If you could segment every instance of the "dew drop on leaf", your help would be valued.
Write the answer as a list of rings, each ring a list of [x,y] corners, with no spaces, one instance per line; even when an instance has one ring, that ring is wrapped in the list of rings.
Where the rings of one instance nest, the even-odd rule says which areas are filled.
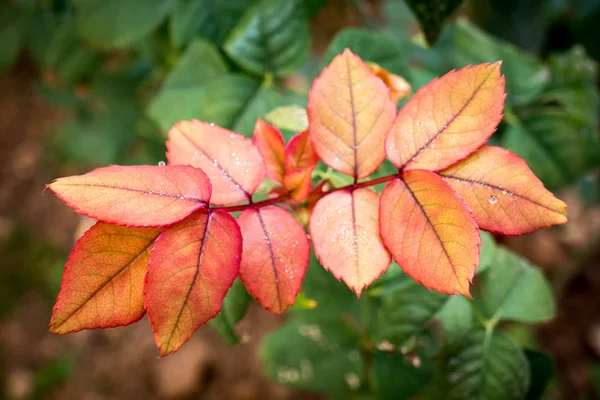
[[[161,167],[166,165],[166,162],[164,161],[159,161],[158,164],[158,166],[162,166]]]
[[[489,202],[492,204],[496,204],[498,201],[497,197],[493,195],[489,197]]]

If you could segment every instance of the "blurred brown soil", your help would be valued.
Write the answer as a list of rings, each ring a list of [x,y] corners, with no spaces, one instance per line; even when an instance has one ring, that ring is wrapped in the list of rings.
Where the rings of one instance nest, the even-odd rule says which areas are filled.
[[[262,337],[281,323],[282,319],[253,306],[239,328],[248,343],[235,347],[227,347],[209,326],[201,328],[179,352],[163,359],[159,359],[146,318],[130,327],[83,332],[60,337],[47,331],[52,306],[43,289],[26,292],[19,304],[6,315],[0,317],[0,340],[1,364],[4,381],[4,393],[8,398],[21,399],[35,398],[92,400],[145,399],[221,399],[244,400],[309,399],[318,397],[293,391],[270,383],[262,376],[257,356],[258,343]],[[57,247],[65,257],[72,246],[80,219],[49,192],[42,193],[44,185],[56,177],[58,169],[47,149],[48,138],[66,116],[40,98],[35,89],[36,76],[34,70],[22,63],[9,75],[0,76],[0,210],[0,244],[20,225],[35,236],[35,241],[48,242]],[[66,381],[48,393],[33,394],[35,371],[58,357],[66,357],[73,361],[73,368]],[[0,260],[0,268],[4,270],[29,268],[27,265],[11,265]]]

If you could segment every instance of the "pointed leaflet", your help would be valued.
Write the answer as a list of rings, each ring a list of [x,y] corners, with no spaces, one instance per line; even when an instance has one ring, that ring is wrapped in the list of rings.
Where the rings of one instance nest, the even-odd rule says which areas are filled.
[[[308,265],[310,248],[305,230],[289,212],[277,207],[272,206],[259,209],[249,209],[243,212],[238,219],[243,239],[243,248],[242,261],[239,274],[242,281],[250,293],[268,310],[275,313],[281,313],[294,303],[301,286]]]
[[[300,201],[305,200],[309,192],[312,180],[312,173],[318,162],[318,157],[309,139],[308,131],[304,131],[291,138],[285,149],[285,156],[286,174],[284,180],[284,186],[290,192],[290,196],[293,200]]]
[[[401,99],[410,94],[412,88],[410,84],[402,77],[394,74],[383,68],[377,64],[372,62],[367,62],[367,64],[373,73],[383,81],[386,86],[390,89],[390,97],[395,104]]]
[[[469,286],[479,260],[479,249],[481,242],[474,219],[462,201],[446,183],[435,173],[422,170],[405,171],[401,179],[396,179],[388,184],[381,195],[380,216],[381,237],[394,258],[406,274],[425,286],[442,293],[454,294],[459,293],[469,297]]]
[[[198,328],[216,315],[220,311],[223,299],[238,273],[241,258],[242,242],[240,231],[236,221],[227,213],[220,211],[200,210],[184,220],[167,228],[158,238],[152,251],[144,288],[144,301],[158,348],[163,356],[178,350]]]
[[[383,143],[396,113],[396,108],[389,95],[389,90],[382,81],[374,75],[361,59],[347,49],[342,54],[337,56],[315,81],[309,94],[308,105],[309,131],[311,139],[317,153],[324,163],[339,171],[357,178],[364,178],[376,170],[385,158]]]
[[[504,77],[500,76],[500,62],[492,64],[484,64],[466,67],[458,71],[452,71],[418,90],[415,94],[400,111],[386,140],[385,147],[388,158],[397,168],[436,170],[442,169],[469,155],[484,144],[495,130],[502,117],[502,113],[505,97],[504,89],[505,85]]]
[[[291,138],[285,149],[285,163],[286,169],[290,171],[295,169],[314,168],[317,164],[319,159],[309,139],[308,131],[304,131],[297,134]]]
[[[285,148],[283,136],[279,130],[261,119],[258,119],[254,131],[253,141],[264,161],[266,169],[266,176],[271,179],[279,183],[283,183],[285,172]]]
[[[99,222],[93,226],[77,241],[65,266],[61,287],[53,312],[50,327],[51,332],[63,334],[85,329],[104,328],[126,325],[137,321],[145,314],[143,296],[143,287],[150,251],[161,230],[154,228],[130,228]]]
[[[258,151],[251,141],[236,133],[212,124],[193,120],[178,122],[169,132],[168,148],[167,157],[170,164],[188,164],[202,169],[212,182],[214,196],[210,199],[212,205],[227,205],[245,200],[257,189],[264,177],[265,170],[263,161]]]
[[[78,213],[103,221],[117,224],[143,227],[167,225],[180,220],[199,208],[205,207],[211,197],[211,183],[201,169],[188,166],[110,166],[96,169],[84,175],[59,178],[48,186],[60,198]]]
[[[541,181],[533,174],[524,161],[509,151],[498,147],[486,146],[464,160],[440,172],[442,177],[462,198],[473,213],[478,226],[482,229],[509,235],[519,235],[531,232],[543,227],[566,223],[567,206],[544,187]]]
[[[389,266],[391,259],[381,240],[379,233],[379,209],[378,195],[373,191],[366,189],[357,189],[353,191],[340,190],[327,195],[318,202],[311,217],[309,227],[316,255],[322,265],[338,279],[342,279],[359,296],[363,289],[377,279]]]
[[[314,168],[305,168],[303,169],[297,169],[286,173],[284,180],[284,184],[285,188],[289,191],[289,195],[293,200],[298,201],[302,201],[306,199],[309,193],[311,188],[312,178],[312,173]]]

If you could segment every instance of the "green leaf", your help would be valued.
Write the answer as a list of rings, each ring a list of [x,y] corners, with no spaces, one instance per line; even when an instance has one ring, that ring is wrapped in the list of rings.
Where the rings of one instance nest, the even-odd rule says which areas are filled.
[[[439,36],[443,26],[447,20],[463,1],[461,0],[406,0],[406,2],[412,10],[419,22],[427,40],[431,44],[433,44]]]
[[[378,64],[393,73],[401,76],[410,81],[410,71],[408,67],[410,52],[412,47],[409,43],[400,41],[391,34],[387,33],[375,32],[364,29],[350,28],[346,28],[336,35],[327,50],[323,58],[323,64],[328,65],[336,55],[341,54],[345,48],[349,48],[365,61],[370,61]]]
[[[0,71],[9,70],[13,66],[17,59],[20,52],[23,40],[25,36],[26,18],[20,10],[9,4],[0,5],[0,44],[2,51],[0,54]]]
[[[500,332],[487,332],[481,328],[466,334],[460,346],[446,354],[444,366],[444,381],[441,386],[440,392],[445,400],[491,400],[504,399],[519,400],[525,398],[529,385],[530,375],[529,366],[524,354],[511,338]]]
[[[502,136],[502,146],[512,151],[524,159],[532,170],[544,183],[549,190],[556,190],[580,178],[590,169],[598,164],[600,160],[587,155],[600,146],[597,130],[579,119],[569,115],[556,107],[545,107],[528,113],[518,118],[508,118],[509,125]]]
[[[513,45],[501,41],[487,34],[468,22],[464,19],[460,19],[457,23],[453,24],[448,33],[448,39],[450,43],[440,41],[436,47],[446,57],[453,61],[452,67],[459,68],[469,64],[477,64],[487,62],[494,62],[502,60],[502,72],[505,76],[506,82],[507,102],[513,105],[528,104],[538,97],[548,82],[550,77],[548,69],[534,58]]]
[[[359,347],[359,337],[346,326],[336,323],[316,323],[292,322],[275,331],[266,337],[261,345],[260,356],[267,377],[278,383],[302,389],[320,391],[339,396],[347,395],[359,389],[364,379],[363,360]]]
[[[435,319],[439,320],[442,324],[444,335],[444,343],[448,346],[453,346],[461,341],[466,332],[469,332],[474,326],[475,321],[470,300],[462,296],[452,296],[447,300],[443,306],[435,316]]]
[[[480,235],[482,243],[482,246],[480,250],[480,264],[476,271],[477,275],[488,268],[492,264],[495,259],[497,250],[497,246],[494,237],[489,232],[480,231]]]
[[[76,0],[75,4],[77,8],[77,29],[81,38],[94,45],[104,49],[115,49],[124,48],[140,40],[149,34],[160,25],[172,8],[173,0]]]
[[[223,302],[221,310],[215,318],[208,323],[219,333],[225,343],[229,345],[239,344],[239,340],[235,332],[235,326],[244,316],[252,298],[246,290],[244,286],[239,279],[235,279],[233,286],[229,290]]]
[[[217,78],[207,85],[199,103],[199,109],[198,118],[207,122],[211,122],[247,136],[251,137],[257,119],[262,117],[270,111],[284,103],[284,99],[271,87],[267,85],[262,85],[257,81],[245,76],[232,74]]]
[[[92,106],[68,124],[62,127],[57,139],[62,153],[70,160],[84,164],[101,165],[122,163],[124,152],[134,139],[137,129],[137,125],[142,115],[134,96],[139,85],[139,81],[121,73],[115,74],[99,74],[95,76],[90,85],[90,97],[92,101]]]
[[[530,323],[538,323],[552,318],[555,313],[555,304],[551,289],[542,272],[532,266],[525,260],[514,253],[498,247],[495,264],[481,275],[479,284],[475,287],[476,293],[474,297],[477,305],[483,315],[492,320],[512,320]]]
[[[310,38],[308,25],[303,6],[296,0],[263,0],[248,10],[228,37],[224,44],[224,49],[229,56],[244,69],[258,75],[263,75],[270,73],[276,76],[283,76],[295,71],[307,61],[310,47]]]
[[[405,346],[406,342],[422,331],[425,325],[444,305],[448,301],[449,297],[430,291],[412,280],[408,280],[395,289],[391,294],[384,296],[373,329],[373,339],[377,342],[388,342],[397,347]]]
[[[166,132],[172,127],[174,123],[180,120],[195,118],[199,116],[204,92],[207,84],[227,73],[227,66],[216,48],[210,42],[200,39],[196,39],[190,45],[166,78],[159,92],[153,99],[148,108],[148,115],[157,122],[161,129]],[[215,102],[220,101],[216,97]]]
[[[340,319],[344,314],[353,313],[358,305],[358,300],[355,294],[344,284],[338,281],[327,271],[322,267],[311,251],[309,266],[302,285],[302,290],[306,297],[315,301],[319,304],[313,309],[292,309],[291,312],[296,320],[321,321],[330,321]]]
[[[307,14],[309,18],[313,18],[317,16],[319,12],[325,4],[326,4],[327,0],[302,0],[303,3]]]
[[[525,351],[525,355],[529,364],[531,373],[531,383],[525,400],[537,400],[541,399],[550,381],[554,375],[555,367],[554,361],[550,355],[546,353],[534,350],[527,349]]]
[[[221,45],[227,36],[234,27],[248,7],[256,1],[254,0],[177,0],[176,4],[173,10],[169,26],[169,31],[171,39],[176,48],[180,48],[186,45],[195,36],[202,36],[214,42],[218,45]]]
[[[306,108],[295,105],[291,105],[287,106],[282,106],[275,109],[264,116],[266,121],[280,129],[296,132],[300,132],[308,129],[308,120]]]
[[[422,365],[415,367],[405,355],[397,353],[391,353],[379,351],[375,351],[374,358],[374,371],[377,388],[377,399],[384,400],[399,400],[410,399],[423,389],[431,380],[433,373],[433,369],[431,364],[427,358],[422,357],[420,358]]]
[[[598,89],[596,85],[597,66],[595,62],[587,56],[584,49],[579,46],[575,46],[566,53],[555,54],[550,57],[548,62],[552,79],[548,88],[541,96],[540,101],[547,103],[557,103],[570,115],[580,118],[595,128],[597,124],[600,102]]]

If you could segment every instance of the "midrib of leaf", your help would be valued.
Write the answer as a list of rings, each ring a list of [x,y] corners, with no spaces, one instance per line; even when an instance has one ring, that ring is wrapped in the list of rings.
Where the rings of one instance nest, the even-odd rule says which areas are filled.
[[[479,92],[481,88],[487,81],[491,75],[494,71],[492,70],[481,83],[474,90],[472,94],[465,103],[446,123],[413,154],[408,161],[403,164],[400,168],[404,167],[410,163],[426,148],[435,140],[448,129],[448,128],[462,113],[466,108],[466,107],[470,105],[474,98]]]
[[[209,154],[202,148],[195,143],[187,134],[181,131],[182,136],[197,150],[201,153],[208,159],[213,162],[213,165],[217,167],[225,177],[225,178],[233,183],[239,190],[243,192],[246,197],[250,198],[250,194],[234,179],[216,159]]]
[[[360,275],[359,256],[358,241],[356,225],[356,216],[355,207],[354,192],[349,192],[351,201],[351,214],[353,234],[353,242],[354,254],[356,270],[357,282],[359,279]],[[363,284],[360,281],[359,284]]]
[[[264,12],[262,9],[258,14],[258,20],[259,42],[264,49],[264,53],[265,59],[264,57],[265,67],[266,71],[270,72],[274,72],[271,57],[272,57],[270,45],[270,41],[268,39],[264,30],[265,26],[265,17]]]
[[[253,91],[252,95],[247,98],[242,105],[239,112],[238,112],[229,125],[229,127],[233,129],[238,123],[241,118],[244,114],[246,110],[255,99],[257,94],[264,87],[263,84],[257,86],[255,90]]]
[[[96,187],[112,189],[119,190],[129,191],[141,193],[152,195],[157,195],[163,197],[169,197],[178,199],[182,199],[182,195],[178,195],[170,193],[162,192],[162,194],[150,190],[146,190],[117,186],[102,184],[94,184],[72,183],[60,183],[59,179],[56,183],[62,186],[72,186],[77,187],[81,186],[90,187]],[[191,197],[183,196],[183,200],[190,200],[194,202],[204,204],[205,202],[197,198]]]
[[[63,325],[78,312],[93,298],[98,294],[118,277],[124,273],[134,262],[152,246],[158,237],[162,232],[161,230],[146,246],[127,263],[122,267],[111,277],[97,289],[89,295],[87,299],[66,317],[62,319],[60,323],[51,324],[53,328],[56,329]],[[116,236],[124,236],[122,235],[113,235]],[[122,251],[117,253],[123,253]]]
[[[354,98],[353,89],[353,82],[351,72],[350,64],[348,58],[350,57],[345,57],[348,77],[349,91],[352,119],[353,148],[354,163],[353,167],[354,177],[354,181],[356,184],[358,177],[358,171],[357,140],[357,136],[356,131],[357,127],[356,120],[356,114]]]
[[[477,185],[489,187],[498,191],[505,191],[506,189],[495,185],[484,182],[459,177],[452,175],[447,175],[442,172],[438,172],[441,177],[455,180],[463,182],[471,183]],[[557,211],[549,207],[539,203],[529,198],[515,192],[510,193],[515,196],[538,206],[546,209],[553,212],[557,213]]]
[[[192,291],[200,275],[200,271],[204,253],[204,248],[208,235],[209,226],[211,222],[212,216],[212,212],[209,211],[207,217],[206,223],[204,228],[200,246],[198,259],[194,276],[181,307],[176,320],[170,333],[169,338],[166,344],[165,348],[165,352],[169,351],[171,342],[175,331],[178,327],[184,309],[185,309]],[[209,297],[208,294],[206,297],[208,302]]]
[[[408,191],[422,213],[426,220],[428,225],[430,226],[434,233],[443,250],[446,257],[453,270],[453,274],[455,277],[459,286],[463,287],[459,279],[453,262],[449,255],[447,250],[436,229],[435,230],[435,226],[430,219],[424,208],[414,194],[410,187],[404,182],[402,182],[406,187]]]
[[[261,214],[259,209],[254,209],[258,220],[263,231],[264,236],[268,248],[271,261],[272,270],[274,275],[276,291],[277,293],[277,299],[279,307],[279,311],[283,309],[283,307],[281,302],[281,298],[279,286],[279,281],[278,274],[276,266],[275,261],[270,235],[265,225]]]

